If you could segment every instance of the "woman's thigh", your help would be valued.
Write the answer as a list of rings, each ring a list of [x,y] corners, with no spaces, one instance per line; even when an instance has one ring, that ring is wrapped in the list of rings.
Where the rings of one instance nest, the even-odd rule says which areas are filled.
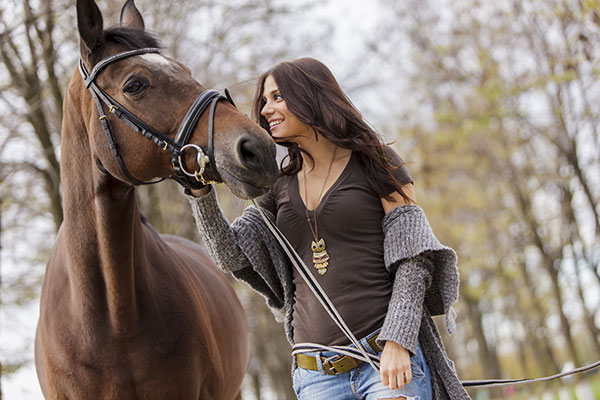
[[[315,371],[299,368],[294,371],[293,382],[293,388],[299,400],[355,400],[350,381],[350,372],[338,375],[328,375],[320,371]]]

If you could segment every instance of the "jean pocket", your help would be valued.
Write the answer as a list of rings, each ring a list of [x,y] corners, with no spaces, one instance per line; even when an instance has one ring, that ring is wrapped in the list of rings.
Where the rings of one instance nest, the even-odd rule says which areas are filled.
[[[421,360],[423,360],[422,354],[417,353],[415,356],[410,357],[411,373],[412,377],[419,379],[423,381],[426,380],[426,375],[424,371],[424,367]],[[381,358],[383,351],[380,351],[377,355]]]
[[[300,392],[302,388],[303,372],[302,368],[297,367],[294,372],[293,375],[293,389],[296,394],[297,398],[298,397],[300,396]]]
[[[424,367],[421,362],[421,358],[417,357],[419,356],[415,356],[410,358],[411,370],[412,377],[415,378],[422,380],[425,380],[426,376],[425,372],[424,371]]]

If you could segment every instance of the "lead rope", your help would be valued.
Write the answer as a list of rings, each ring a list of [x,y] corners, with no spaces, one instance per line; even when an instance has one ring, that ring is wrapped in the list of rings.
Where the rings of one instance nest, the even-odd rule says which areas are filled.
[[[359,352],[362,357],[357,357],[353,354],[352,357],[360,359],[369,363],[375,371],[379,372],[379,368],[372,359],[370,355],[350,330],[325,292],[302,260],[287,240],[275,225],[264,213],[261,207],[253,200],[254,205],[261,215],[263,219],[284,250],[294,266],[303,279],[333,320]],[[350,352],[348,347],[332,347],[321,345],[306,343],[295,345],[293,354],[299,353],[301,347],[303,352],[319,349],[331,350],[338,352]],[[377,357],[374,358],[378,361]]]
[[[323,351],[333,351],[369,363],[375,370],[379,372],[379,357],[368,353],[351,332],[322,288],[318,283],[308,268],[273,222],[265,215],[261,207],[253,199],[253,203],[265,222],[288,256],[296,269],[301,275],[322,305],[334,321],[351,342],[356,348],[345,346],[327,346],[319,344],[309,343],[301,343],[293,346],[292,356],[304,352]],[[539,382],[544,382],[587,371],[600,367],[600,360],[585,366],[569,371],[546,377],[536,378],[507,379],[503,380],[499,379],[464,381],[460,381],[464,387],[503,386]]]

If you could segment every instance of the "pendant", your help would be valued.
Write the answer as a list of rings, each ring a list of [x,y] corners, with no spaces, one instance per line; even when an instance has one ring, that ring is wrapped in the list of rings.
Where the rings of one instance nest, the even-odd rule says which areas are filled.
[[[325,248],[325,244],[324,239],[321,238],[318,242],[312,241],[311,247],[313,254],[312,261],[313,259],[314,267],[316,268],[320,275],[324,275],[327,271],[328,261],[330,258]]]

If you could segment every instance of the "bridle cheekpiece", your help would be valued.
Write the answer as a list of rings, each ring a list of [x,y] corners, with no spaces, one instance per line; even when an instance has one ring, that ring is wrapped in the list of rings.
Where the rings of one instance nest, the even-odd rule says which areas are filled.
[[[109,65],[123,59],[142,54],[159,53],[159,48],[144,48],[121,52],[106,58],[97,63],[89,74],[82,59],[79,60],[79,70],[86,86],[90,91],[97,107],[100,121],[107,137],[109,145],[123,172],[132,183],[140,185],[157,183],[165,179],[146,182],[140,181],[133,177],[127,169],[119,153],[117,144],[110,129],[108,119],[103,109],[102,102],[108,107],[110,112],[123,121],[135,131],[141,134],[162,149],[171,153],[171,162],[173,169],[173,173],[170,177],[186,188],[197,189],[215,182],[205,179],[204,174],[209,163],[212,167],[211,171],[217,179],[221,179],[216,167],[214,156],[214,118],[216,105],[219,100],[226,100],[235,106],[226,88],[224,96],[213,90],[205,90],[198,96],[188,110],[179,127],[174,139],[170,138],[144,122],[119,103],[98,86],[95,81],[100,72]],[[208,136],[207,152],[195,144],[188,144],[191,135],[200,117],[208,107],[209,109]],[[184,154],[187,149],[192,149],[196,151],[196,160],[200,169],[192,172],[187,170],[184,160]]]

